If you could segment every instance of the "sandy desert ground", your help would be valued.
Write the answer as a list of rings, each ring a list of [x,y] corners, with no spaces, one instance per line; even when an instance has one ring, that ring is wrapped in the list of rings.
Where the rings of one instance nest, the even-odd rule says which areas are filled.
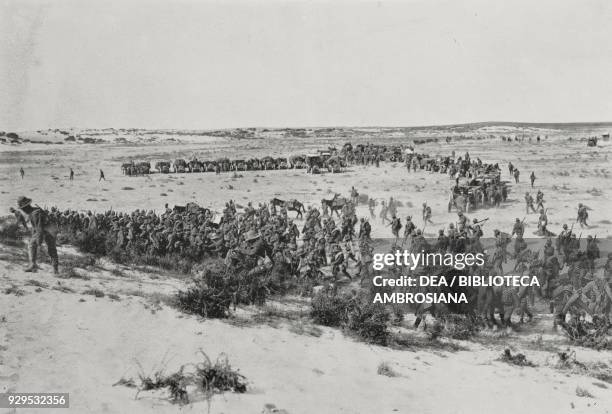
[[[289,413],[424,413],[523,412],[556,413],[573,412],[606,413],[612,411],[612,385],[583,373],[558,369],[556,352],[571,348],[582,363],[612,365],[612,352],[571,347],[562,334],[553,331],[551,315],[537,314],[534,322],[517,332],[485,332],[475,341],[453,341],[461,350],[419,348],[398,350],[368,345],[346,337],[340,331],[311,325],[303,311],[308,306],[299,298],[281,298],[262,309],[244,308],[237,312],[244,317],[233,321],[204,320],[183,314],[164,304],[164,297],[186,285],[186,278],[149,269],[124,268],[102,259],[82,270],[84,278],[55,278],[48,267],[33,275],[22,272],[26,259],[22,249],[0,245],[0,289],[8,294],[0,294],[0,390],[70,392],[71,412],[113,413],[188,412],[243,413],[274,412],[270,404]],[[432,206],[435,225],[424,230],[431,237],[456,219],[456,213],[447,213],[449,179],[445,175],[423,172],[407,173],[401,164],[383,163],[380,168],[355,166],[340,174],[306,175],[304,170],[248,171],[235,178],[231,173],[158,174],[142,177],[123,177],[119,166],[130,159],[171,159],[196,155],[203,158],[285,155],[308,152],[347,141],[357,142],[404,143],[414,138],[390,130],[378,137],[376,129],[358,136],[276,136],[272,132],[248,139],[225,136],[161,135],[153,141],[140,137],[116,143],[116,132],[99,131],[105,142],[96,144],[66,142],[61,145],[36,142],[0,146],[0,205],[7,211],[19,195],[27,195],[40,205],[83,210],[132,210],[138,208],[161,210],[166,202],[171,205],[193,201],[220,212],[226,200],[264,202],[273,197],[295,198],[313,206],[336,192],[347,195],[351,186],[380,201],[392,196],[401,202],[400,216],[412,215],[420,225],[420,205],[425,202]],[[468,217],[489,218],[484,228],[486,237],[496,228],[510,232],[515,217],[525,217],[523,194],[529,189],[528,176],[533,170],[537,177],[534,190],[544,191],[551,231],[558,232],[562,224],[575,222],[578,201],[590,206],[590,228],[582,230],[582,237],[593,235],[608,239],[612,230],[612,179],[610,170],[611,144],[606,141],[591,149],[578,138],[608,132],[604,129],[571,131],[554,129],[528,130],[529,135],[548,135],[548,139],[508,143],[489,135],[518,133],[489,126],[467,131],[421,131],[422,136],[462,135],[461,139],[418,144],[416,151],[443,155],[468,152],[486,162],[500,162],[506,180],[509,160],[521,170],[521,183],[512,186],[509,202],[500,208],[475,211]],[[246,394],[215,396],[209,404],[202,397],[183,407],[172,405],[161,395],[142,393],[135,399],[135,389],[112,385],[122,378],[137,377],[138,363],[148,371],[166,360],[170,369],[198,360],[199,348],[212,357],[224,352],[252,385]],[[505,347],[526,354],[538,367],[515,367],[496,360]],[[30,133],[30,140],[63,142],[63,135]],[[373,219],[373,237],[390,237],[390,229]],[[398,375],[393,378],[377,374],[377,367],[386,361]],[[527,235],[536,229],[537,214],[527,215]],[[80,256],[69,246],[61,246],[60,258]],[[100,299],[81,292],[94,287],[105,292]],[[577,396],[577,387],[588,390],[593,398]],[[274,309],[293,309],[291,319]],[[98,182],[98,169],[104,169],[107,181]],[[68,181],[69,167],[75,170],[75,181]],[[367,216],[367,206],[359,206],[358,215]],[[26,170],[23,181],[19,176],[19,168]],[[411,331],[417,338],[424,332]],[[129,139],[137,134],[124,132]]]

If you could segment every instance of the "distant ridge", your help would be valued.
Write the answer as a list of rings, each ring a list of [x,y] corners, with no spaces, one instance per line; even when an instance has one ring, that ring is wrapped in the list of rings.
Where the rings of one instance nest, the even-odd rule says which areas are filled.
[[[490,126],[530,127],[537,128],[564,129],[582,127],[612,127],[612,122],[578,122],[556,123],[517,122],[501,121],[484,121],[486,122],[462,123],[454,124],[434,125],[424,126],[404,127],[404,129],[422,129],[426,128],[430,129],[461,128],[478,128]]]

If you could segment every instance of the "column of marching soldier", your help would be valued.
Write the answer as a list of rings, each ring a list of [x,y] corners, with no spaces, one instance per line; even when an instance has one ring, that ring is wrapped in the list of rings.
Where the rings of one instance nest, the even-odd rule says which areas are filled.
[[[234,201],[227,202],[218,221],[211,211],[193,204],[183,209],[168,209],[158,215],[152,211],[138,210],[128,214],[111,210],[101,213],[71,211],[61,211],[54,207],[49,210],[32,205],[32,200],[22,196],[17,200],[18,210],[11,209],[21,224],[27,228],[29,220],[32,233],[29,245],[30,264],[26,271],[37,271],[37,248],[46,242],[54,271],[58,272],[56,237],[59,232],[70,237],[86,233],[103,234],[105,243],[109,248],[150,255],[175,255],[197,261],[209,257],[223,257],[229,265],[243,257],[255,257],[259,264],[275,272],[295,277],[324,278],[323,268],[330,265],[332,278],[360,276],[362,282],[371,275],[372,252],[371,227],[368,217],[358,220],[355,209],[359,201],[359,194],[353,186],[348,199],[338,198],[343,203],[336,222],[325,204],[321,209],[309,206],[301,232],[289,215],[286,207],[263,203],[254,208],[250,202],[240,214]],[[516,260],[515,270],[536,271],[542,280],[542,295],[555,301],[559,295],[564,297],[564,309],[579,301],[609,314],[612,301],[610,283],[612,268],[612,253],[608,255],[601,277],[595,277],[595,261],[600,255],[597,239],[588,235],[585,249],[581,250],[580,241],[575,232],[565,224],[554,245],[551,238],[554,234],[546,229],[548,222],[544,205],[544,194],[538,189],[537,210],[529,193],[525,196],[527,213],[539,211],[537,235],[547,237],[542,257],[529,250],[524,239],[525,219],[516,218],[511,234],[494,229],[495,247],[487,263],[491,272],[503,273],[502,265],[508,258],[507,248],[515,235],[514,248],[510,256]],[[487,220],[469,220],[460,208],[457,222],[439,230],[436,241],[428,241],[424,236],[424,227],[431,222],[432,208],[424,202],[422,213],[423,229],[418,229],[410,215],[403,224],[397,215],[397,202],[391,197],[388,202],[382,201],[380,215],[383,223],[389,222],[394,240],[394,248],[405,247],[413,251],[466,252],[478,253],[484,250],[479,240],[483,235],[482,224]],[[446,173],[452,178],[466,177],[472,178],[483,172],[500,174],[499,166],[471,160],[467,152],[463,158],[439,158],[433,163],[419,164],[422,169]],[[582,227],[587,227],[588,207],[580,203],[576,221]],[[414,153],[406,158],[407,169],[413,168],[425,158]],[[375,219],[376,200],[367,199],[370,218]],[[568,266],[567,279],[559,279],[562,266]],[[352,276],[348,272],[352,260],[357,273]],[[509,173],[516,177],[516,168],[510,164]],[[532,185],[536,177],[532,172]],[[70,180],[75,176],[71,170]]]

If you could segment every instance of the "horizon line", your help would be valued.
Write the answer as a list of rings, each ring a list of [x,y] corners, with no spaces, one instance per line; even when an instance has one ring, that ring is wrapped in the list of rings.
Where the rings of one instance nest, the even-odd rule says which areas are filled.
[[[149,130],[170,131],[174,130],[185,131],[225,131],[243,129],[247,130],[252,129],[259,130],[263,129],[274,130],[281,130],[286,129],[290,130],[309,129],[351,129],[374,128],[397,129],[447,128],[452,127],[483,126],[491,126],[495,125],[506,126],[537,126],[541,127],[546,126],[612,126],[612,121],[572,122],[532,122],[510,121],[478,121],[476,122],[453,123],[447,124],[436,124],[412,126],[400,126],[366,125],[356,126],[344,125],[322,126],[246,126],[229,127],[209,128],[177,128],[173,127],[169,128],[141,127],[76,127],[78,126],[22,129],[11,131],[6,129],[5,133],[14,132],[25,132],[69,129],[88,130]]]

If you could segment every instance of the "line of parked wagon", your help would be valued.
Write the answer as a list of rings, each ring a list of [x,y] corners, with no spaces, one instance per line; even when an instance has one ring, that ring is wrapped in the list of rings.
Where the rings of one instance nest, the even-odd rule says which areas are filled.
[[[356,157],[365,152],[375,154],[380,160],[397,161],[403,161],[403,149],[399,147],[392,147],[381,145],[366,145],[360,144],[355,146],[347,142],[339,151],[336,147],[330,147],[325,150],[318,150],[316,154],[304,155],[295,155],[288,157],[277,157],[267,156],[260,158],[238,159],[220,158],[213,160],[199,160],[195,158],[188,160],[179,158],[173,161],[163,160],[158,161],[153,164],[149,161],[132,161],[122,164],[121,168],[124,175],[141,175],[155,173],[161,173],[232,172],[266,170],[299,169],[305,169],[310,173],[330,172],[335,173],[342,172],[346,166],[355,162]]]

